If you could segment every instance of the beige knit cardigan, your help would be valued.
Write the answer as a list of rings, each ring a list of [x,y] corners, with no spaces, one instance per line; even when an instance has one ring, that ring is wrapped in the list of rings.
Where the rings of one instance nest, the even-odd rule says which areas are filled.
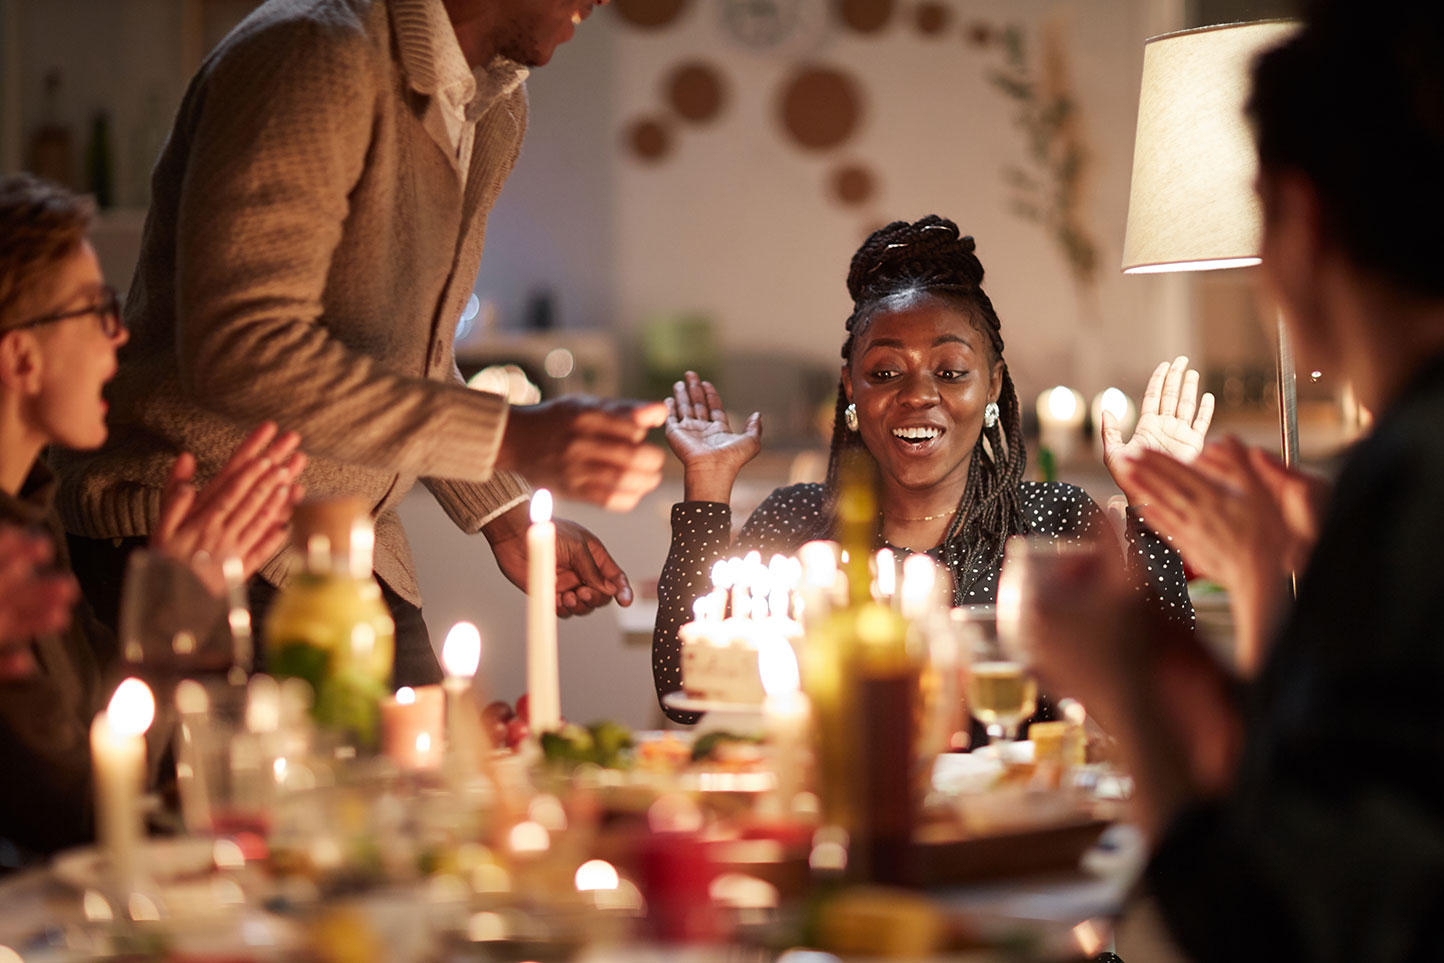
[[[431,137],[423,122],[437,79],[424,70],[406,74],[399,47],[431,44],[415,0],[268,0],[211,53],[188,89],[153,177],[153,201],[125,309],[133,340],[121,350],[120,373],[109,387],[111,437],[99,453],[54,455],[62,485],[58,505],[69,531],[91,537],[145,535],[155,517],[166,471],[179,450],[195,453],[204,476],[215,471],[248,430],[266,418],[299,432],[312,461],[301,479],[310,494],[356,493],[371,503],[377,523],[376,572],[405,599],[420,602],[411,555],[394,509],[419,477],[461,529],[471,532],[528,491],[522,478],[492,472],[508,411],[502,398],[464,388],[453,359],[453,333],[479,267],[488,213],[518,156],[528,114],[523,86],[506,91],[479,119],[465,190],[451,149]],[[276,585],[286,572],[284,552],[261,570]]]

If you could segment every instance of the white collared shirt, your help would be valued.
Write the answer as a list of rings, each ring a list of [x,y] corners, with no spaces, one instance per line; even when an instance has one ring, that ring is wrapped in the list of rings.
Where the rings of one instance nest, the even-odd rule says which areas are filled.
[[[509,95],[529,74],[528,68],[499,55],[487,66],[473,71],[466,60],[441,0],[392,0],[412,16],[420,17],[425,26],[424,43],[409,43],[404,35],[397,47],[407,73],[418,80],[418,86],[433,97],[422,122],[435,140],[449,147],[464,189],[467,179],[474,141],[476,123],[489,107],[500,98]]]

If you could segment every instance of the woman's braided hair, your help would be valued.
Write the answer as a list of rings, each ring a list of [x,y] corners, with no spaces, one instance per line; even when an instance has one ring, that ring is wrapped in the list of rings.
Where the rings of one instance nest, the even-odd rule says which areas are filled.
[[[984,273],[971,236],[961,236],[954,222],[931,214],[915,223],[896,221],[874,232],[852,257],[847,283],[855,308],[845,323],[848,335],[842,347],[842,357],[850,362],[856,340],[878,313],[903,306],[920,296],[930,296],[951,304],[971,316],[978,328],[988,336],[994,361],[1002,359],[1004,346],[998,317],[981,284]],[[970,461],[965,489],[944,541],[944,562],[954,575],[954,603],[959,604],[979,575],[1001,560],[1005,539],[1025,531],[1020,489],[1026,463],[1019,398],[1004,362],[997,424],[983,429]],[[840,464],[846,452],[865,449],[859,433],[847,429],[844,419],[847,398],[840,378],[838,388],[823,511],[810,537],[830,537],[835,524]]]

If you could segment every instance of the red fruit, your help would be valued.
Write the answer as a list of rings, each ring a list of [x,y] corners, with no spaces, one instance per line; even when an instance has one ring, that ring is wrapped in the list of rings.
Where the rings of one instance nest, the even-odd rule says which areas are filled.
[[[518,748],[530,736],[530,729],[526,722],[521,717],[515,717],[506,724],[505,733],[505,743],[508,748],[514,750]]]
[[[483,726],[492,746],[499,748],[507,744],[507,725],[515,716],[511,706],[503,700],[497,700],[488,704],[481,712]]]
[[[529,694],[525,693],[517,698],[515,705],[515,715],[529,724]]]
[[[511,706],[503,700],[494,700],[486,705],[482,711],[482,716],[488,723],[499,722],[504,724],[512,719],[515,714]]]

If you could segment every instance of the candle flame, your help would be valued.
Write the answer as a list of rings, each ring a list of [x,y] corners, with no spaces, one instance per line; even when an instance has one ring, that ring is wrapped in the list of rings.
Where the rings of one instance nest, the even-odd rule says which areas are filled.
[[[1077,412],[1078,404],[1076,393],[1071,389],[1060,385],[1055,387],[1048,393],[1047,404],[1049,413],[1057,420],[1066,421],[1073,418]]]
[[[834,543],[823,541],[813,541],[804,544],[799,551],[804,579],[808,585],[820,588],[829,588],[834,584],[837,571],[837,557]]]
[[[780,638],[770,638],[763,643],[758,651],[759,672],[764,690],[769,697],[784,696],[797,691],[800,687],[800,677],[796,656],[790,644]]]
[[[895,555],[892,550],[884,548],[878,551],[876,557],[876,583],[879,594],[884,598],[892,598],[896,593],[897,587],[896,583],[897,579]]]
[[[582,864],[575,873],[575,888],[580,892],[617,889],[620,883],[619,875],[613,865],[601,859],[593,859]]]
[[[183,714],[200,714],[209,711],[209,699],[203,686],[194,680],[187,679],[178,683],[176,691],[176,705],[179,712]]]
[[[927,554],[917,553],[908,557],[904,562],[901,600],[903,605],[903,614],[910,618],[919,618],[925,615],[934,594],[937,582],[937,566]]]
[[[455,677],[466,678],[474,678],[479,666],[482,644],[479,630],[472,622],[463,621],[455,624],[448,633],[443,647],[442,660],[447,673]]]
[[[550,845],[550,835],[546,829],[538,823],[533,821],[523,821],[514,826],[509,835],[510,848],[515,853],[538,853],[546,851]]]
[[[1109,413],[1121,422],[1126,418],[1130,403],[1128,397],[1119,389],[1115,387],[1109,387],[1100,394],[1098,404],[1100,411]]]
[[[416,694],[413,688],[409,687],[401,687],[396,691],[395,696],[396,702],[401,705],[413,705],[416,701]]]
[[[252,732],[274,732],[279,729],[281,714],[281,693],[280,686],[274,678],[266,675],[257,675],[252,677],[248,685],[245,717],[247,729]]]
[[[530,520],[532,524],[539,524],[551,521],[553,509],[553,497],[547,489],[537,489],[533,494],[530,505]]]
[[[138,678],[130,677],[121,682],[108,705],[107,718],[110,727],[117,733],[131,736],[144,734],[154,721],[155,705],[152,693],[148,686]]]
[[[722,589],[730,588],[732,581],[732,573],[729,560],[719,559],[711,569],[711,581],[714,587]]]

